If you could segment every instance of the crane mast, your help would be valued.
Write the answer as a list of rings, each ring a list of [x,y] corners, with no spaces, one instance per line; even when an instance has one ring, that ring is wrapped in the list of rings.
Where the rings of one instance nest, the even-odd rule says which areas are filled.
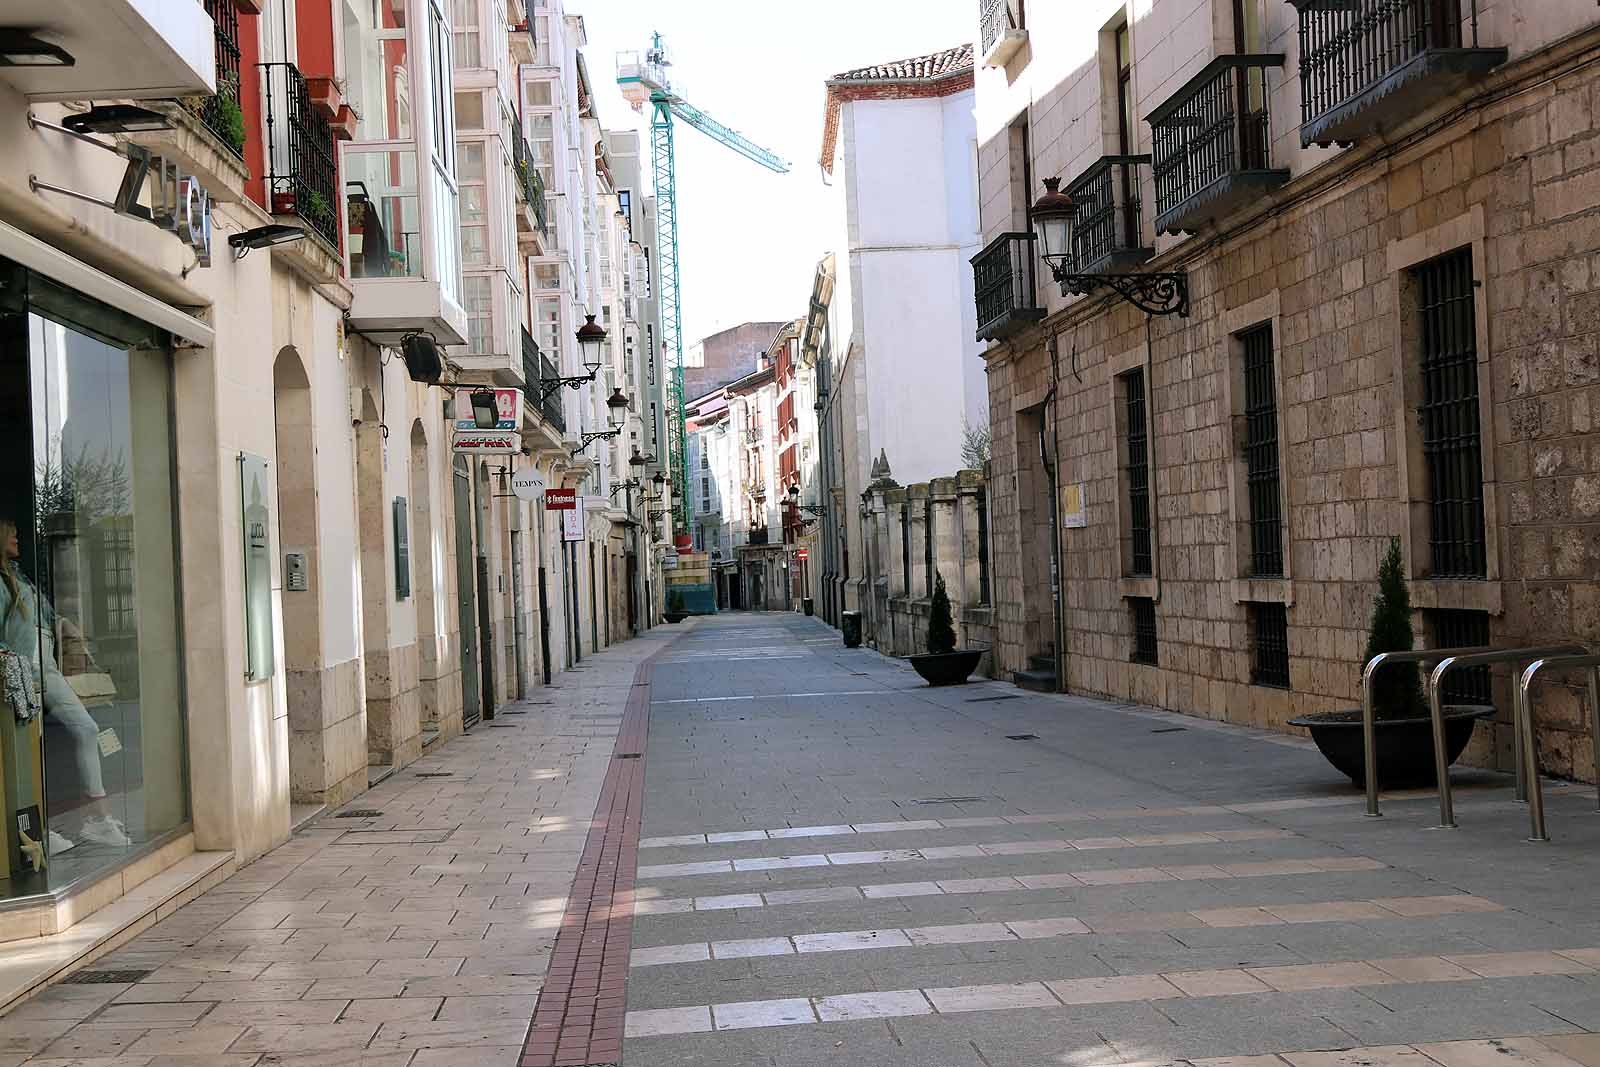
[[[683,357],[674,131],[674,116],[736,152],[776,173],[787,173],[790,165],[688,102],[674,91],[666,74],[670,61],[660,33],[655,33],[645,54],[625,53],[618,57],[617,80],[626,99],[637,112],[650,107],[654,183],[657,205],[663,345],[668,369],[668,445],[673,493],[672,510],[674,533],[686,533],[690,525],[686,438],[686,378]]]

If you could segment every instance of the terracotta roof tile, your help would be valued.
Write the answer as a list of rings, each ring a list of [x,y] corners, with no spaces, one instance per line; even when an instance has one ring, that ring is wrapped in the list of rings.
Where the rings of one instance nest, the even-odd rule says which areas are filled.
[[[928,81],[940,79],[972,68],[974,64],[974,50],[971,42],[959,46],[926,55],[868,66],[836,74],[829,80],[835,82],[872,81]]]

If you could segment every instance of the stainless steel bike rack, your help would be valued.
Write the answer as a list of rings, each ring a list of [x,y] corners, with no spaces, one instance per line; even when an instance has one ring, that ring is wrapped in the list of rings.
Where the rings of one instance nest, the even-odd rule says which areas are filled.
[[[1532,684],[1538,674],[1546,668],[1586,669],[1588,676],[1588,693],[1591,721],[1591,736],[1595,742],[1594,756],[1597,787],[1597,810],[1600,810],[1600,655],[1571,655],[1540,659],[1529,664],[1522,673],[1516,689],[1516,697],[1521,710],[1518,732],[1529,784],[1528,797],[1531,827],[1530,841],[1547,842],[1541,781],[1538,776],[1537,752],[1530,693]]]
[[[1441,682],[1450,671],[1461,668],[1506,663],[1524,665],[1541,658],[1573,654],[1587,654],[1590,649],[1580,644],[1571,643],[1562,645],[1536,646],[1452,655],[1437,660],[1427,682],[1426,692],[1432,723],[1433,741],[1440,807],[1440,827],[1453,829],[1456,825],[1453,812],[1453,800],[1449,776],[1441,693]],[[1514,735],[1520,737],[1525,718],[1520,697],[1514,693],[1513,714]],[[1526,754],[1518,761],[1517,774],[1519,780],[1526,773]]]
[[[1392,663],[1414,663],[1433,664],[1447,657],[1491,651],[1485,646],[1386,652],[1375,655],[1364,667],[1362,678],[1362,701],[1366,799],[1368,817],[1380,817],[1377,770],[1375,715],[1373,700],[1373,679],[1379,668]]]

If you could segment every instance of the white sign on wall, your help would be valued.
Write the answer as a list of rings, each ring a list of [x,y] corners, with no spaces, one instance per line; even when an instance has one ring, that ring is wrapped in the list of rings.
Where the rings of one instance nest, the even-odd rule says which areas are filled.
[[[570,542],[584,541],[585,537],[585,515],[583,498],[580,494],[576,499],[576,507],[560,512],[562,519],[563,541]]]

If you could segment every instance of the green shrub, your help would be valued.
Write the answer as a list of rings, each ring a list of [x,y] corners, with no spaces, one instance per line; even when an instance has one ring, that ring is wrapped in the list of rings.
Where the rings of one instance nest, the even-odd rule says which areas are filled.
[[[1363,665],[1376,655],[1385,652],[1412,651],[1415,637],[1411,621],[1411,609],[1399,539],[1393,538],[1378,570],[1379,589],[1373,607]],[[1413,662],[1390,663],[1378,671],[1373,684],[1374,715],[1379,719],[1396,719],[1417,717],[1428,713],[1420,682],[1419,665]]]
[[[936,572],[934,593],[932,599],[927,640],[927,651],[932,654],[942,654],[952,652],[956,649],[956,636],[953,625],[950,602],[942,575]]]

